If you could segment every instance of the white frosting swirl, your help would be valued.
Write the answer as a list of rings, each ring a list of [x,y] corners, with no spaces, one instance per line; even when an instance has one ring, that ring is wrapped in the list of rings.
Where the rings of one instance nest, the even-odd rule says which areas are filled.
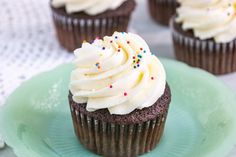
[[[195,36],[203,40],[212,38],[218,43],[224,43],[229,42],[236,39],[236,0],[178,0],[181,5],[177,10],[178,18],[177,16],[176,21],[182,23],[182,28],[185,30],[193,30]]]
[[[92,44],[88,43],[83,43],[82,48],[75,50],[75,54],[76,58],[74,62],[76,67],[71,74],[70,90],[73,95],[73,100],[78,103],[87,103],[87,111],[93,111],[107,108],[111,114],[123,115],[131,112],[136,109],[142,109],[146,107],[149,107],[155,103],[164,93],[166,82],[166,75],[163,66],[156,56],[152,55],[146,42],[140,36],[130,33],[121,33],[115,32],[112,36],[101,39],[96,39]]]
[[[113,10],[119,7],[125,0],[52,0],[52,5],[57,8],[64,6],[68,14],[72,13],[79,12],[83,11],[88,14],[91,15],[96,15],[100,13],[104,12],[107,10]]]

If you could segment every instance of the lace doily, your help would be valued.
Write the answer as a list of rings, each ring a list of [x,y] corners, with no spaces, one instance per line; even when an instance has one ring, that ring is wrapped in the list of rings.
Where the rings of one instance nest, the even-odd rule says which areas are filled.
[[[73,54],[69,54],[58,45],[54,31],[49,8],[47,4],[49,3],[48,0],[42,0],[38,1],[34,0],[1,0],[0,3],[1,7],[0,14],[1,19],[0,30],[0,68],[1,66],[0,75],[0,105],[2,105],[6,99],[9,94],[23,81],[28,79],[32,76],[43,71],[48,70],[62,63],[70,61],[73,57]]]

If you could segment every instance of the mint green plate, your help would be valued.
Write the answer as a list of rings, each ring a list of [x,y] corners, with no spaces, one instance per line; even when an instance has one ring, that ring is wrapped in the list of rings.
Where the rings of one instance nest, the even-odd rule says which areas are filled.
[[[167,76],[172,92],[172,101],[164,135],[158,147],[153,151],[142,156],[144,157],[223,157],[227,155],[236,143],[236,116],[233,114],[236,113],[236,102],[235,95],[219,81],[213,76],[203,71],[189,67],[179,62],[162,59],[167,72]],[[0,113],[0,131],[5,139],[7,144],[13,148],[17,156],[22,157],[90,157],[97,156],[84,149],[76,139],[74,134],[68,105],[67,101],[69,76],[73,66],[67,64],[59,67],[51,71],[43,73],[22,84],[8,99],[5,106]]]

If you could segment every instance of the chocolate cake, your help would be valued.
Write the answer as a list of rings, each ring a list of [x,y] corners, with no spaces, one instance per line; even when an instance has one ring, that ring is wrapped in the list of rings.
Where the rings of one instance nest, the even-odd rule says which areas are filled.
[[[84,40],[90,42],[97,37],[102,37],[108,35],[112,35],[114,31],[118,31],[123,32],[127,31],[127,29],[132,11],[134,10],[136,4],[134,0],[126,0],[121,6],[114,10],[108,10],[104,12],[97,15],[92,16],[87,14],[83,12],[78,12],[70,14],[67,13],[65,7],[56,8],[51,5],[52,13],[54,24],[57,34],[58,39],[60,44],[69,51],[72,51],[81,46]]]
[[[107,109],[103,109],[92,112],[88,112],[86,109],[86,104],[79,104],[73,101],[71,92],[69,95],[69,102],[75,130],[75,133],[80,141],[85,147],[89,149],[95,153],[100,155],[105,156],[119,157],[130,156],[134,157],[145,153],[151,151],[159,142],[163,132],[169,106],[171,99],[171,95],[170,90],[167,84],[164,94],[150,107],[139,110],[137,109],[130,113],[126,115],[111,115]]]
[[[174,47],[176,58],[181,61],[185,62],[190,65],[192,66],[201,68],[207,70],[207,71],[212,73],[218,75],[224,74],[236,71],[236,40],[226,43],[217,43],[212,39],[202,40],[194,36],[194,34],[192,30],[190,30],[186,31],[182,29],[182,24],[180,23],[176,23],[175,21],[175,17],[172,18],[171,24],[173,40]]]
[[[169,25],[169,21],[171,18],[176,12],[177,5],[177,1],[175,0],[148,0],[149,9],[151,17],[157,22],[163,25],[167,26]]]

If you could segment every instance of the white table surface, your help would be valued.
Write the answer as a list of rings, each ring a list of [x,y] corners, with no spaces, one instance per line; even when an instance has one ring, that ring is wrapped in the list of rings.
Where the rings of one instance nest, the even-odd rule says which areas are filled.
[[[64,50],[60,48],[58,44],[55,40],[55,36],[51,22],[50,11],[48,7],[48,0],[33,1],[35,0],[1,0],[0,5],[3,6],[7,6],[6,11],[10,13],[13,13],[13,18],[3,18],[7,13],[1,10],[0,11],[0,17],[4,19],[0,19],[0,23],[4,23],[6,27],[0,26],[0,41],[6,41],[5,43],[5,44],[9,44],[7,42],[12,42],[11,40],[15,39],[15,45],[13,44],[10,46],[15,46],[18,42],[17,40],[25,40],[27,43],[34,40],[34,42],[38,40],[34,38],[32,39],[17,37],[17,35],[24,34],[24,35],[29,33],[28,29],[21,28],[20,32],[16,31],[14,34],[11,27],[8,30],[8,24],[16,24],[20,18],[14,17],[18,15],[14,9],[14,7],[21,7],[16,3],[24,3],[26,9],[32,7],[30,3],[34,4],[35,9],[40,8],[36,6],[38,1],[41,10],[40,14],[44,12],[43,16],[44,20],[43,22],[43,26],[37,25],[31,29],[31,33],[38,31],[38,27],[42,27],[42,31],[47,33],[41,33],[40,38],[46,41],[51,41],[50,44],[51,48],[48,48],[44,50],[34,52],[34,55],[45,53],[45,57],[49,53],[56,53],[52,60],[48,61],[46,65],[41,63],[37,64],[36,68],[26,64],[23,66],[19,66],[15,65],[7,67],[8,64],[4,61],[9,59],[13,59],[18,57],[18,53],[13,53],[12,55],[8,55],[1,47],[2,46],[3,48],[4,42],[0,43],[0,62],[0,66],[6,66],[5,72],[3,68],[0,68],[0,104],[2,104],[10,93],[23,81],[40,72],[45,70],[50,69],[61,63],[70,61],[73,57],[73,54],[67,54]],[[130,26],[130,30],[137,33],[143,37],[147,42],[151,48],[152,52],[156,53],[159,57],[165,57],[169,58],[174,59],[174,56],[171,41],[171,37],[169,29],[165,27],[158,25],[150,19],[147,9],[146,0],[138,0],[139,4],[132,18]],[[221,80],[228,86],[236,92],[236,73],[231,74],[218,77]],[[14,152],[9,148],[7,147],[1,150],[0,151],[0,157],[15,157]],[[11,83],[3,80],[10,76],[6,71],[14,71],[14,76]],[[236,157],[236,149],[229,153],[229,157]],[[22,76],[23,72],[26,69],[32,72]],[[32,50],[28,50],[24,49],[25,53],[31,53]],[[26,16],[27,12],[23,12],[21,16]],[[12,85],[10,86],[6,86],[7,83]],[[24,77],[22,78],[19,81],[19,77]],[[55,61],[54,65],[51,61]],[[16,83],[13,86],[12,83],[12,82]],[[11,37],[13,33],[15,36]],[[16,49],[15,51],[21,51]],[[13,7],[12,5],[16,5]],[[21,25],[22,27],[25,25]],[[5,40],[9,39],[9,41]]]

